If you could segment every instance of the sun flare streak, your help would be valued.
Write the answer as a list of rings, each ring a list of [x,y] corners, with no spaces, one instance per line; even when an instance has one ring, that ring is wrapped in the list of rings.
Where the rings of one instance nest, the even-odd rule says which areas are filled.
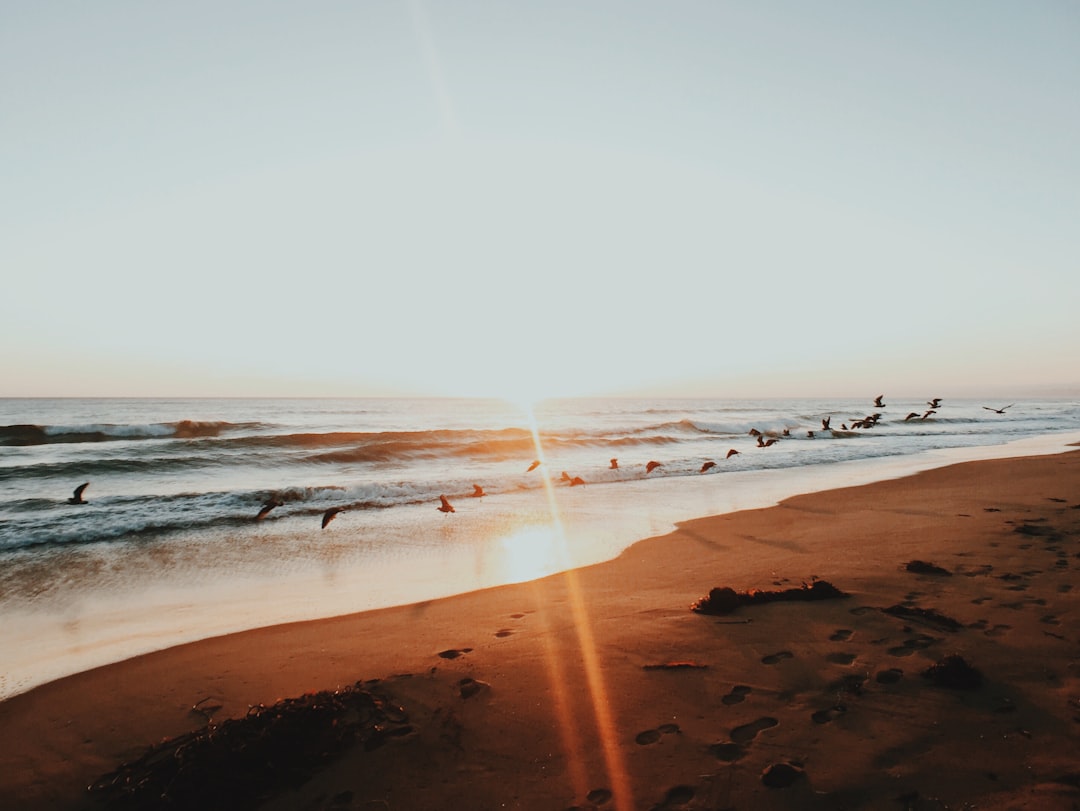
[[[614,804],[617,811],[631,811],[634,807],[630,780],[619,745],[619,738],[589,617],[586,601],[574,570],[568,569],[562,573],[567,587],[575,631],[597,729],[600,736],[609,784],[612,788]],[[567,540],[561,519],[553,484],[545,462],[539,429],[533,408],[529,406],[526,411],[537,459],[541,461],[540,471],[542,475],[550,512],[553,544],[563,555],[567,556]],[[581,743],[578,733],[570,718],[568,699],[562,695],[567,681],[558,677],[558,661],[549,661],[549,671],[556,696],[556,706],[562,719],[561,725],[569,763],[579,762]],[[580,792],[584,784],[578,768],[572,767],[571,772],[576,790]]]

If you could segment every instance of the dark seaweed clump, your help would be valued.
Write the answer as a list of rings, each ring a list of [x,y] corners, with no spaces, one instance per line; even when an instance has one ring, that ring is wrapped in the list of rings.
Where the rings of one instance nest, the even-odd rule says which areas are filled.
[[[809,585],[805,583],[800,587],[776,591],[754,590],[738,592],[729,587],[717,587],[712,589],[707,596],[696,601],[690,608],[694,612],[712,615],[727,615],[742,606],[781,601],[813,601],[843,598],[850,596],[825,580],[815,580]]]
[[[319,768],[355,745],[369,751],[382,745],[389,738],[410,732],[405,713],[357,684],[340,690],[319,692],[251,708],[245,717],[229,720],[153,745],[139,758],[98,779],[87,790],[108,809],[140,811],[144,809],[193,809],[245,811],[257,808],[283,790],[299,786],[312,777]]]

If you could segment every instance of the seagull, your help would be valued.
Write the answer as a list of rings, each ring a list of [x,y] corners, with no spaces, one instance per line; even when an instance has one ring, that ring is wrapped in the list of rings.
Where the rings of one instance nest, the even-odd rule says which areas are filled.
[[[528,468],[526,472],[530,472],[536,469],[541,463],[539,460],[535,460]]]
[[[88,486],[89,482],[85,482],[73,490],[73,496],[66,500],[68,504],[85,504],[89,503],[83,499],[82,494],[86,487]]]
[[[445,495],[440,495],[441,507],[440,505],[437,509],[445,514],[452,513],[456,512],[454,508],[447,499]]]
[[[256,520],[261,520],[272,510],[277,507],[282,506],[283,502],[275,497],[272,497],[263,503],[262,507],[256,517]]]
[[[874,407],[881,408],[886,407],[886,404],[883,403],[883,399],[884,395],[878,395],[874,401]]]
[[[610,469],[618,469],[618,462],[617,458],[612,458],[610,461]]]
[[[729,450],[725,458],[729,458],[734,455],[738,455],[740,452],[733,448]]]
[[[561,472],[560,480],[564,481],[568,481],[567,482],[571,481],[571,478],[568,473],[565,470]]]
[[[933,409],[936,409],[940,407],[941,399],[940,397],[936,397],[926,403]]]
[[[715,466],[717,464],[711,460],[704,463],[701,468],[699,472],[703,473]]]
[[[474,489],[472,495],[474,497],[481,497],[485,495],[483,488],[477,484],[473,484]]]
[[[1011,404],[998,409],[983,406],[982,408],[987,409],[985,410],[990,410],[998,414],[1004,414],[1006,410],[1016,404]]]
[[[921,420],[925,420],[932,415],[938,413],[933,409],[928,410],[922,415]]]
[[[649,461],[646,466],[646,470],[647,474],[650,473],[657,468],[662,466],[662,463],[655,461]]]
[[[323,514],[321,526],[324,530],[337,514],[344,511],[344,508],[338,507],[333,507],[326,510]]]
[[[585,481],[579,476],[574,476],[570,481],[570,486],[584,485]]]
[[[905,422],[920,416],[918,412],[910,412],[904,419]]]
[[[769,438],[761,447],[770,447],[780,441],[776,438]]]
[[[831,416],[824,418],[821,420],[823,430],[829,430],[830,428]]]

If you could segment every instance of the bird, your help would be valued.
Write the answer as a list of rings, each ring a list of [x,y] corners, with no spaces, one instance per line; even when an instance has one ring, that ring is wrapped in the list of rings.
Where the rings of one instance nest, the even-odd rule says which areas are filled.
[[[649,461],[646,466],[646,472],[650,473],[657,468],[663,466],[662,463],[655,461]]]
[[[337,514],[344,511],[344,508],[340,507],[333,507],[328,509],[323,513],[321,525],[323,529],[335,518]]]
[[[881,408],[886,407],[886,404],[883,403],[883,399],[884,395],[878,395],[874,400],[874,407]]]
[[[704,463],[701,468],[699,472],[703,473],[715,466],[717,464],[711,460]]]
[[[73,496],[67,499],[67,503],[72,504],[84,504],[89,503],[83,499],[82,495],[89,482],[86,482],[75,488],[73,492]]]
[[[727,453],[725,458],[729,458],[734,455],[738,455],[740,452],[732,447]]]
[[[455,508],[452,506],[445,495],[440,495],[441,505],[437,509],[445,514],[452,513],[456,512]]]
[[[927,406],[928,405],[933,409],[937,409],[940,405],[942,398],[936,397],[927,402]]]
[[[750,436],[754,436],[757,437],[761,435],[761,431],[755,428],[751,428],[749,432],[748,432]]]
[[[570,482],[571,478],[568,473],[565,470],[561,472],[560,480]]]
[[[579,476],[574,476],[570,481],[570,486],[584,485],[586,481]]]
[[[536,460],[531,463],[532,464],[528,467],[526,472],[530,472],[534,470],[541,464],[540,460]]]
[[[910,412],[904,419],[904,421],[910,421],[910,420],[920,416],[918,412]]]
[[[618,462],[617,458],[612,458],[610,461],[610,469],[618,469]]]
[[[995,413],[1000,414],[1004,414],[1006,410],[1016,404],[1011,404],[998,409],[990,407],[983,406],[984,409],[993,411]]]
[[[933,409],[929,409],[921,416],[921,420],[925,420],[932,415],[938,413]]]
[[[474,489],[472,495],[474,497],[481,497],[485,495],[483,488],[477,484],[473,484]]]
[[[823,430],[829,430],[830,428],[831,416],[824,418],[821,420]]]
[[[283,502],[275,497],[272,497],[264,502],[259,512],[256,517],[256,520],[261,520],[272,510],[277,507],[282,506]]]
[[[771,438],[764,442],[763,447],[769,447],[775,444],[779,441],[777,438]]]

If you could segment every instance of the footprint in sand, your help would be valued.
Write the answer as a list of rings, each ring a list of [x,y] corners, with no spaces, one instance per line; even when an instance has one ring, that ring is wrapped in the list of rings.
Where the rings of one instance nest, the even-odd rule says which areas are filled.
[[[454,659],[472,651],[472,648],[465,648],[461,649],[450,649],[439,652],[438,657],[446,659]]]
[[[875,676],[876,682],[883,684],[894,684],[900,681],[903,676],[903,671],[898,668],[889,668],[878,672]]]
[[[1005,624],[998,624],[983,632],[987,637],[999,637],[1004,635],[1007,631],[1011,630],[1012,626]]]
[[[927,648],[939,640],[926,635],[921,635],[905,640],[901,646],[890,648],[887,651],[890,655],[903,657],[912,655],[917,650],[922,650]]]
[[[767,655],[761,659],[761,662],[768,665],[776,664],[785,659],[793,658],[793,653],[787,650],[783,650],[773,654]]]
[[[1058,593],[1068,593],[1072,591],[1073,587],[1071,584],[1060,584],[1057,589]]]
[[[728,694],[721,698],[722,703],[726,705],[732,705],[743,702],[746,696],[752,692],[752,687],[745,685],[735,685]]]
[[[671,788],[666,792],[664,800],[658,805],[652,807],[658,811],[665,811],[679,807],[684,806],[694,798],[696,792],[693,787],[686,785],[678,785]]]
[[[670,723],[666,723],[655,729],[651,729],[638,733],[635,738],[635,742],[640,745],[649,745],[658,742],[664,734],[675,734],[681,731],[678,724]]]
[[[982,596],[971,600],[972,604],[980,605],[984,603],[993,599],[992,597],[988,596]]]
[[[460,695],[463,699],[467,699],[476,695],[490,686],[485,682],[466,677],[459,681],[459,691]]]
[[[849,629],[837,629],[829,638],[830,641],[846,641],[852,638],[854,632]]]
[[[527,615],[523,613],[516,613],[509,616],[513,619],[521,619],[523,618]]]
[[[766,716],[749,723],[738,726],[731,730],[730,737],[733,742],[740,744],[744,744],[749,742],[755,738],[761,731],[777,726],[779,722],[776,718]]]
[[[709,747],[709,752],[717,759],[721,761],[730,763],[739,759],[745,754],[745,750],[743,746],[734,742],[715,743]]]
[[[826,659],[829,663],[844,665],[850,665],[856,660],[856,655],[844,652],[835,652],[827,654]]]
[[[1053,625],[1060,625],[1061,623],[1059,617],[1052,615],[1045,615],[1040,618],[1040,622],[1044,624]]]
[[[586,800],[593,805],[601,805],[607,803],[612,799],[613,795],[611,791],[605,788],[591,790],[586,797]]]
[[[820,724],[828,723],[848,712],[846,706],[842,704],[836,704],[834,706],[812,713],[811,717],[814,722]]]
[[[495,633],[495,638],[505,638],[513,635],[514,631],[511,629],[507,629],[503,628],[505,629],[501,629]]]

